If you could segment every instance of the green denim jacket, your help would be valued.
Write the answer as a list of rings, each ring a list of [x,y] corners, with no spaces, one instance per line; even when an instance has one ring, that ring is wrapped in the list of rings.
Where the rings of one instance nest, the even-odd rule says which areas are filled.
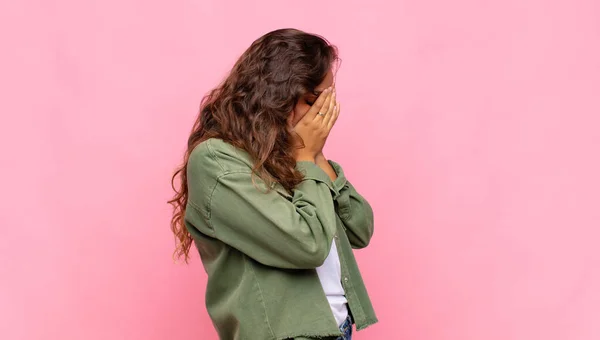
[[[341,263],[342,281],[350,311],[358,331],[378,321],[375,314],[351,249],[367,247],[373,233],[373,215],[371,207],[346,179],[340,165],[330,162],[339,176],[334,182],[315,163],[298,161],[298,167],[306,176],[291,195],[278,185],[268,191],[264,182],[252,175],[253,161],[247,153],[219,139],[210,139],[197,146],[190,156],[187,171],[189,198],[185,216],[186,227],[192,235],[208,277],[205,300],[208,312],[221,340],[260,340],[303,339],[337,337],[341,334],[329,305],[315,269],[324,262],[335,240]]]

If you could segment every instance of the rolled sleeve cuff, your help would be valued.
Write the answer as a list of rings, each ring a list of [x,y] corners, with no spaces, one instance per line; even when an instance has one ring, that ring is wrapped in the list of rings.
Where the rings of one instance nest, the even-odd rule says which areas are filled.
[[[336,192],[334,188],[334,184],[326,173],[315,163],[308,161],[299,161],[296,165],[296,169],[300,171],[304,176],[304,180],[312,180],[324,183],[333,191]]]
[[[328,161],[336,173],[338,178],[333,182],[334,192],[335,190],[334,200],[338,202],[338,212],[341,218],[349,217],[350,211],[350,197],[348,189],[350,185],[345,175],[341,166],[337,163],[333,161]]]
[[[341,166],[337,163],[333,161],[329,160],[329,163],[332,167],[336,173],[337,177],[337,178],[333,183],[333,187],[338,193],[348,185],[347,179]]]

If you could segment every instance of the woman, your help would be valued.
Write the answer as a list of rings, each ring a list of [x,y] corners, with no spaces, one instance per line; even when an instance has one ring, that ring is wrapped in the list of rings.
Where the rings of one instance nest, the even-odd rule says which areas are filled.
[[[370,206],[348,181],[339,165],[326,159],[322,151],[329,133],[341,111],[335,92],[333,68],[338,59],[336,49],[320,37],[289,28],[269,33],[255,41],[237,62],[224,82],[203,99],[199,116],[189,138],[183,165],[175,174],[174,181],[179,177],[180,187],[171,203],[175,206],[171,227],[179,243],[174,255],[188,260],[192,240],[196,246],[207,274],[206,305],[220,339],[351,339],[352,323],[359,331],[377,321],[351,249],[367,247],[373,232],[373,214]]]

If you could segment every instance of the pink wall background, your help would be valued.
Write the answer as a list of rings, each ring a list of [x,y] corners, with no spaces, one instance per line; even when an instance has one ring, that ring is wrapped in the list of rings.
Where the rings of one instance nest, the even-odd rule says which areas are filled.
[[[205,275],[196,255],[190,267],[172,264],[171,253],[173,244],[168,225],[169,176],[180,157],[201,96],[219,81],[240,53],[257,37],[272,29],[291,26],[323,34],[340,47],[343,63],[337,86],[345,109],[329,145],[328,155],[344,164],[351,179],[374,204],[378,226],[371,248],[356,253],[381,323],[356,335],[356,339],[474,340],[592,340],[600,338],[600,179],[600,2],[592,0],[508,0],[502,1],[444,0],[286,2],[276,1],[17,1],[0,2],[1,133],[0,264],[0,338],[10,340],[63,339],[216,339],[203,300]]]

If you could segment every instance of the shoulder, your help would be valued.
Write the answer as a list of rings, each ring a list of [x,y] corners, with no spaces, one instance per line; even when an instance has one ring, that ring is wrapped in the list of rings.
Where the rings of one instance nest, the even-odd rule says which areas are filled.
[[[206,207],[209,202],[214,191],[221,178],[230,174],[243,174],[242,177],[252,173],[252,162],[250,162],[250,156],[245,152],[219,139],[208,139],[195,147],[190,154],[187,164],[187,184],[189,192],[189,200],[197,207]]]
[[[188,160],[188,175],[201,174],[205,176],[217,177],[234,172],[251,172],[253,163],[248,153],[220,139],[213,138],[205,141],[196,146],[192,151]]]

